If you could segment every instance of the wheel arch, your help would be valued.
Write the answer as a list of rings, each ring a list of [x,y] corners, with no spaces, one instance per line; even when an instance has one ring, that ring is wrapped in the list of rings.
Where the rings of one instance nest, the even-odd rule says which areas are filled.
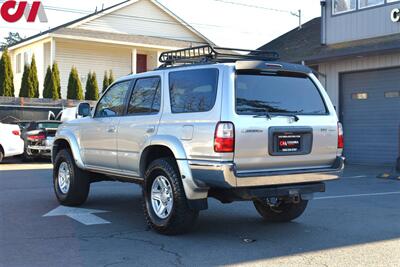
[[[57,136],[56,139],[53,144],[52,151],[52,162],[54,163],[55,158],[58,152],[63,149],[65,148],[70,150],[74,159],[75,162],[79,168],[84,169],[84,164],[81,156],[80,151],[77,140],[74,136],[66,135],[62,135],[64,136]]]
[[[193,179],[191,170],[188,161],[186,153],[182,143],[176,137],[168,136],[158,136],[150,141],[148,146],[144,148],[140,156],[140,161],[139,165],[140,173],[141,177],[143,177],[147,166],[154,160],[158,158],[167,157],[173,157],[177,165],[182,181],[187,199],[190,200],[203,200],[207,198],[208,188],[200,188]]]

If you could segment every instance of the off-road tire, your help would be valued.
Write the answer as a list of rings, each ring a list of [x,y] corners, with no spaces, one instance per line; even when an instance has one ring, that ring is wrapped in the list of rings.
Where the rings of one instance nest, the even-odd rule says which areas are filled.
[[[272,207],[264,201],[260,200],[253,201],[255,207],[258,212],[266,221],[271,222],[288,222],[293,220],[301,216],[305,210],[307,206],[308,202],[307,200],[302,200],[298,203],[288,202],[282,202],[278,207]]]
[[[69,149],[63,149],[58,152],[55,159],[53,171],[53,185],[56,196],[60,204],[67,206],[78,206],[83,204],[87,199],[89,192],[90,186],[89,175],[84,171],[77,167]],[[61,190],[58,181],[58,176],[59,168],[62,162],[66,162],[68,166],[70,173],[70,184],[68,192],[65,195]]]
[[[146,221],[150,228],[161,234],[168,235],[176,235],[188,232],[193,226],[198,216],[198,211],[189,208],[184,189],[177,166],[175,160],[168,158],[162,158],[154,161],[149,165],[145,173],[145,181],[142,188],[143,197],[142,204]],[[157,216],[153,209],[151,201],[151,189],[153,182],[159,174],[167,178],[172,188],[173,198],[173,204],[171,212],[167,218],[163,219]]]
[[[2,150],[0,147],[0,163],[3,161],[4,157],[4,155]]]

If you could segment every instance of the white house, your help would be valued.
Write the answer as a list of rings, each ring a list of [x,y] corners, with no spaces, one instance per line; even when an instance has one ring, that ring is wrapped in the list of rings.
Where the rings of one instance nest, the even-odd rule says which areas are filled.
[[[58,63],[60,69],[62,93],[64,99],[66,95],[69,73],[72,66],[76,66],[84,86],[89,71],[96,71],[100,89],[101,87],[103,75],[106,70],[112,70],[116,78],[133,73],[142,72],[156,68],[159,64],[158,59],[160,53],[164,51],[198,45],[212,42],[155,0],[128,0],[113,6],[23,40],[9,48],[14,74],[14,80],[17,97],[19,93],[24,64],[30,63],[33,53],[36,57],[41,94],[43,89],[43,81],[47,67],[54,62]]]

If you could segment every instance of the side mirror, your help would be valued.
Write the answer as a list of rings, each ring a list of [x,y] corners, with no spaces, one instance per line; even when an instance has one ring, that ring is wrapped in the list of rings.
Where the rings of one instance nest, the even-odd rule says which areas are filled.
[[[80,103],[78,106],[78,110],[77,115],[80,117],[86,117],[91,116],[91,109],[90,104],[85,102],[86,103]]]

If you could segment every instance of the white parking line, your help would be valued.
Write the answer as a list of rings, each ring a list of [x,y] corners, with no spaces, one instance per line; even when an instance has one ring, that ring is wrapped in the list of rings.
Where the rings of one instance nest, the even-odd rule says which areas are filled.
[[[393,195],[400,194],[400,191],[396,191],[394,192],[388,192],[376,193],[358,194],[345,195],[331,196],[319,197],[313,198],[316,200],[334,199],[347,198],[361,197],[370,196],[376,196]]]
[[[353,179],[362,178],[366,178],[369,176],[365,175],[359,175],[355,176],[349,176],[345,177],[347,176],[341,177],[339,178],[343,179]]]

